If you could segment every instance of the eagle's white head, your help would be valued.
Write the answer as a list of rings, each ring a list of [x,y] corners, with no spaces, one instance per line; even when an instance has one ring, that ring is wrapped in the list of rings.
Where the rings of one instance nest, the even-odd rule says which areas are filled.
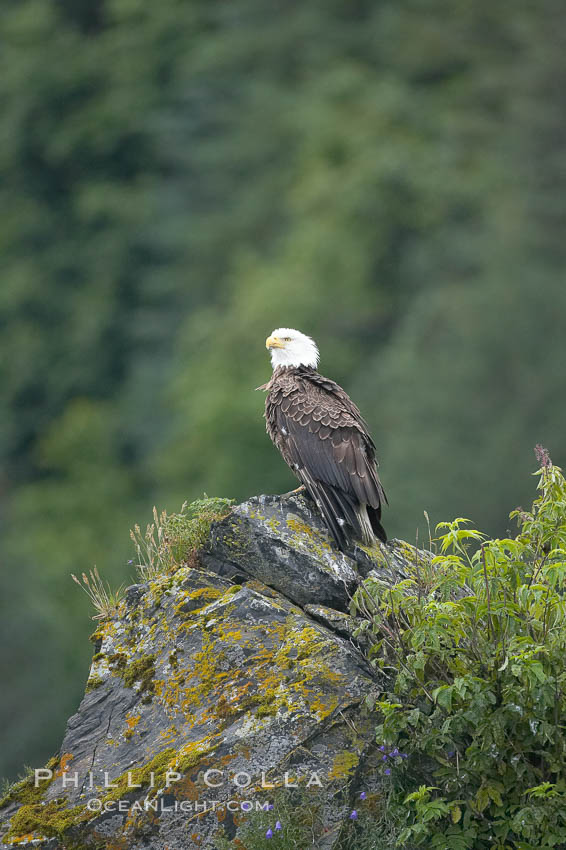
[[[319,360],[319,351],[313,339],[297,330],[289,328],[278,328],[266,339],[266,348],[270,350],[273,369],[279,366],[290,366],[294,367],[303,366],[316,368]]]

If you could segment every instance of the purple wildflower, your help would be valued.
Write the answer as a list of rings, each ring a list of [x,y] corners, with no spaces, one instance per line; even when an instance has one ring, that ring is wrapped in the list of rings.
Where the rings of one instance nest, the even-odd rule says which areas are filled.
[[[352,820],[356,820],[358,817],[357,811],[355,810],[353,810],[350,815],[349,818]]]
[[[382,761],[387,761],[388,757],[388,755],[386,754],[382,756]]]
[[[281,830],[282,828],[282,826],[280,822],[281,821],[277,821],[275,825],[275,830]]]
[[[551,460],[547,449],[545,449],[542,445],[538,444],[535,447],[535,453],[537,460],[543,468],[547,468],[551,466]]]
[[[389,753],[390,757],[395,757],[399,755],[399,751],[397,747],[396,747]]]
[[[273,836],[273,832],[271,828],[269,828],[266,833],[265,837],[270,840]]]
[[[385,747],[384,745],[383,745],[379,747],[379,751],[384,752],[386,748]]]
[[[267,810],[272,810],[274,809],[274,805],[273,803],[269,803],[267,808],[269,809]]]
[[[360,798],[361,800],[365,800],[367,795],[365,791],[362,791],[360,794]]]
[[[391,769],[387,768],[384,770],[384,774],[388,776],[391,774]]]

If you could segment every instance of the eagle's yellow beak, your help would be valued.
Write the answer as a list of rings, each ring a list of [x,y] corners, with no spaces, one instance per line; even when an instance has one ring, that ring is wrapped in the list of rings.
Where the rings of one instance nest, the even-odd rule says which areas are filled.
[[[277,337],[271,336],[266,339],[266,349],[279,348],[285,348],[284,343]]]

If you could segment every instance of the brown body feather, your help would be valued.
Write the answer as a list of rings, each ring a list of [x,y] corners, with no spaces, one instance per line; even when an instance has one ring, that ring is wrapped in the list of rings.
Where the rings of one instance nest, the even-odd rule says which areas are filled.
[[[351,537],[371,544],[378,538],[385,542],[387,538],[381,522],[381,506],[387,501],[377,473],[374,444],[359,410],[342,388],[310,367],[279,366],[275,370],[270,381],[261,388],[267,390],[265,413],[267,432],[287,463],[316,502],[331,533],[340,549],[346,551]]]

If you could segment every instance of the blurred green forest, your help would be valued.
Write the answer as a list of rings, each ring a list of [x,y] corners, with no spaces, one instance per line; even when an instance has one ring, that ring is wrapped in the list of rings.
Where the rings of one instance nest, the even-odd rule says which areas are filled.
[[[159,0],[4,0],[0,84],[1,165],[0,402],[0,647],[2,672],[0,774],[15,776],[24,764],[41,765],[58,747],[65,723],[82,695],[91,653],[89,602],[69,577],[95,565],[111,583],[132,582],[130,526],[150,521],[152,504],[172,510],[203,493],[237,498],[292,489],[295,481],[264,433],[263,394],[253,391],[271,373],[264,338],[278,325],[297,327],[315,337],[322,351],[321,371],[339,381],[358,403],[373,429],[390,506],[383,521],[389,533],[413,541],[427,509],[432,521],[465,515],[491,534],[505,534],[509,510],[533,497],[534,443],[546,444],[556,464],[565,463],[564,320],[566,313],[566,7],[563,1],[470,0]]]

